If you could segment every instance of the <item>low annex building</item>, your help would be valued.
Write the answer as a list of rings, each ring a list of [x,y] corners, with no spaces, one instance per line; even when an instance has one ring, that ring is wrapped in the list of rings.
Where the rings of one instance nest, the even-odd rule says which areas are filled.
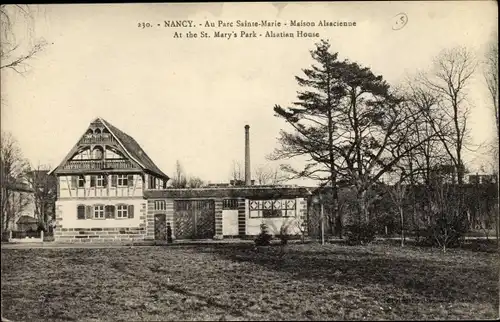
[[[57,177],[56,223],[55,240],[70,242],[152,240],[166,240],[167,225],[171,227],[173,239],[203,239],[252,236],[260,233],[260,225],[265,221],[271,233],[278,234],[282,226],[288,226],[291,233],[297,233],[306,226],[308,188],[292,186],[253,186],[250,178],[249,127],[245,126],[245,186],[211,187],[192,189],[177,189],[167,188],[169,177],[159,169],[134,139],[102,118],[96,118],[88,127],[80,139],[58,166],[50,172]]]

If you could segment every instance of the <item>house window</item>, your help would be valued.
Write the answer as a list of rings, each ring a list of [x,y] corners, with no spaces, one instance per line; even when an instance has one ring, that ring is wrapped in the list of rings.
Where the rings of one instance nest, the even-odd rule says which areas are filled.
[[[118,205],[117,208],[117,218],[128,218],[128,206],[126,205]]]
[[[104,206],[102,205],[95,205],[94,208],[94,218],[97,219],[101,219],[105,218]]]
[[[156,178],[152,176],[149,177],[149,181],[148,188],[151,189],[156,189]]]
[[[296,203],[294,199],[290,199],[288,200],[250,200],[250,218],[261,218],[259,217],[268,218],[291,217],[296,217],[295,205]]]
[[[86,218],[85,211],[85,206],[83,205],[78,205],[77,208],[77,219],[84,219]]]
[[[105,180],[104,175],[98,175],[97,177],[96,184],[97,182],[97,187],[104,187],[105,184]]]
[[[127,175],[117,175],[117,185],[121,187],[126,186],[128,186],[128,179]]]
[[[105,205],[105,218],[111,218],[109,219],[115,218],[115,206],[111,205],[107,205],[106,207]]]
[[[223,202],[223,210],[237,210],[238,208],[238,199],[224,199]]]
[[[102,175],[94,176],[94,175],[90,177],[90,187],[101,187],[105,186],[105,177]]]
[[[79,176],[78,179],[78,187],[81,188],[85,186],[85,177],[83,176]]]
[[[154,209],[157,210],[166,210],[166,204],[164,200],[156,200],[158,201],[154,201]]]

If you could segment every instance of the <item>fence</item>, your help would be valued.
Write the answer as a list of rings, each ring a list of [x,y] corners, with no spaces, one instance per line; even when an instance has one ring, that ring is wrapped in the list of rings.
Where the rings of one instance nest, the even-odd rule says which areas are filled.
[[[2,240],[3,242],[6,238],[9,242],[43,242],[44,238],[44,232],[42,231],[9,231],[11,232],[7,232],[8,236],[4,236],[4,234],[2,234]]]
[[[12,231],[12,235],[11,238],[15,239],[34,238],[41,238],[42,234],[42,232],[40,231]]]

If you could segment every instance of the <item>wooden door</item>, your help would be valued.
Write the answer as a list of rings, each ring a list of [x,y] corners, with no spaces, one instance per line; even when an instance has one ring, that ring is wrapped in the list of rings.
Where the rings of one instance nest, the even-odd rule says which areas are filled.
[[[156,240],[166,240],[166,215],[164,214],[155,214],[154,219],[155,239]]]
[[[215,209],[213,200],[176,200],[174,203],[175,207],[174,218],[174,233],[177,239],[202,239],[213,238],[215,231]]]

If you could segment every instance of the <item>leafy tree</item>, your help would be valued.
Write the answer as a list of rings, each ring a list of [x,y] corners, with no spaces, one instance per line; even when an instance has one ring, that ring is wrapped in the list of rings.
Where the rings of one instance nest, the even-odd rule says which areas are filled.
[[[422,111],[411,104],[395,91],[392,91],[386,81],[380,76],[373,74],[369,68],[365,68],[354,62],[338,60],[338,53],[331,53],[329,42],[322,40],[310,54],[317,65],[303,71],[305,77],[296,77],[298,84],[305,90],[298,92],[298,101],[287,109],[277,105],[273,108],[277,115],[294,128],[293,132],[282,131],[279,139],[280,147],[276,149],[273,155],[275,159],[281,159],[299,156],[308,156],[308,162],[302,170],[296,170],[288,166],[282,167],[297,177],[306,177],[319,180],[322,185],[330,184],[333,196],[333,212],[338,213],[338,185],[352,187],[356,194],[358,221],[369,221],[369,205],[379,196],[371,196],[369,192],[380,182],[382,176],[392,171],[409,153],[429,140],[433,135],[424,136],[415,141],[411,139],[413,130],[410,125],[423,117]]]

